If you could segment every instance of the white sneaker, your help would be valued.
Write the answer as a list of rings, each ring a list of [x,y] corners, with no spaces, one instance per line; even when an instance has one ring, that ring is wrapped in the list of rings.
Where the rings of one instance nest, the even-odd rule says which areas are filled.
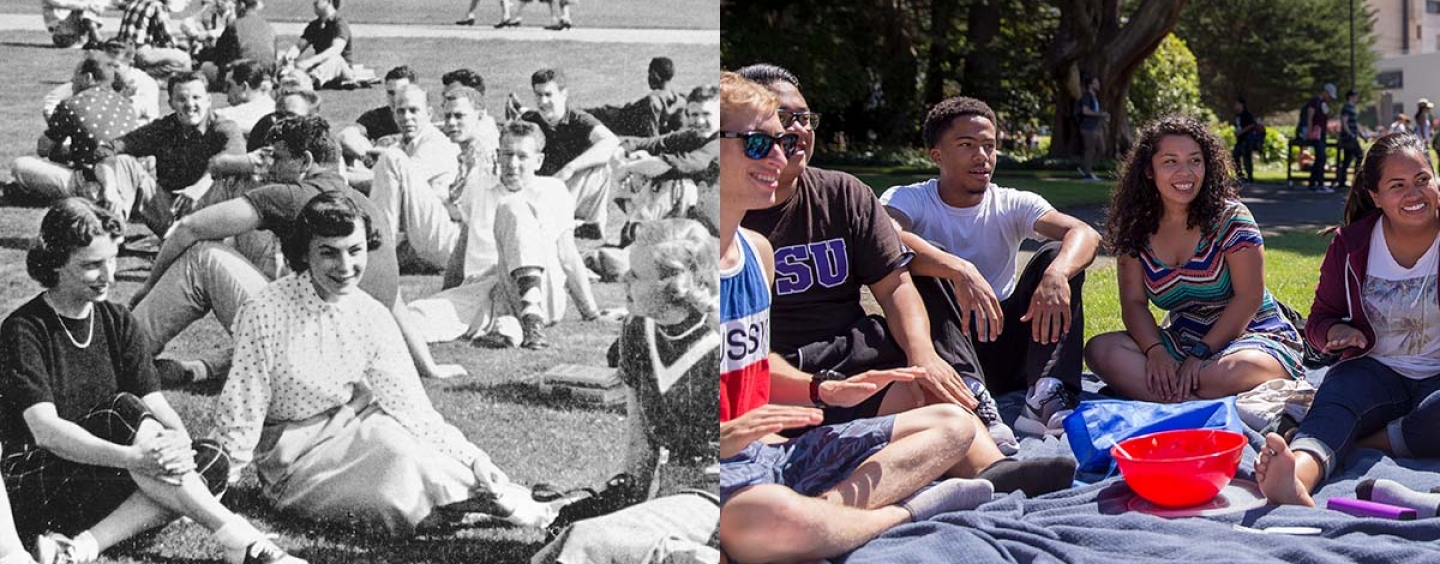
[[[1058,436],[1064,432],[1063,422],[1073,411],[1076,405],[1076,398],[1059,380],[1052,378],[1043,378],[1027,391],[1024,405],[1015,426],[1023,434],[1034,436]]]
[[[39,536],[35,542],[33,554],[34,560],[40,564],[75,564],[81,562],[76,554],[75,546],[70,538],[58,533],[51,532]]]
[[[961,378],[977,399],[978,404],[975,410],[976,415],[986,424],[992,438],[1001,452],[1008,456],[1018,453],[1019,445],[1014,433],[1003,421],[998,408],[998,404],[983,383],[977,379],[967,376]]]
[[[230,564],[309,564],[306,560],[292,556],[268,539],[263,539],[253,542],[241,551],[226,551],[225,560]]]

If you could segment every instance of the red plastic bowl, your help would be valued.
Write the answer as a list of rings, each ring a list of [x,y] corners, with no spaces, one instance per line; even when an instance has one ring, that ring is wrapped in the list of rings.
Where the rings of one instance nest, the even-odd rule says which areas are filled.
[[[1233,479],[1247,441],[1242,434],[1221,430],[1198,429],[1166,431],[1131,438],[1110,449],[1128,486],[1141,497],[1160,507],[1187,507],[1209,502]]]

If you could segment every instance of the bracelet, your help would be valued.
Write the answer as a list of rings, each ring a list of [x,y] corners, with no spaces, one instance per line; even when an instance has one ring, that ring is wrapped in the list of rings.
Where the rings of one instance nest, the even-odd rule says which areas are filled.
[[[1155,343],[1147,347],[1143,350],[1142,355],[1148,357],[1148,353],[1149,353],[1151,349],[1156,348],[1154,347],[1163,345],[1163,340]]]

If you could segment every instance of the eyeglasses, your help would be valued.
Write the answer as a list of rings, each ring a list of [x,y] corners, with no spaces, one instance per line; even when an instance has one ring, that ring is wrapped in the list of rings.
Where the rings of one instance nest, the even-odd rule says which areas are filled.
[[[806,128],[812,130],[817,129],[821,117],[821,113],[807,111],[801,112],[795,112],[783,109],[779,109],[777,113],[783,127],[789,127],[793,124],[797,123]]]
[[[793,155],[796,151],[799,138],[796,133],[789,133],[774,135],[754,131],[742,133],[738,132],[720,131],[719,138],[735,138],[742,139],[744,144],[744,153],[749,159],[760,160],[769,154],[777,142],[781,145],[783,152],[787,157]]]

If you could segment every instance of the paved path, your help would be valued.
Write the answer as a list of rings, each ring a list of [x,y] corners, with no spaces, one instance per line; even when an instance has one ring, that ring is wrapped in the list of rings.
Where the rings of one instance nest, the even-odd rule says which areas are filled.
[[[477,40],[537,41],[572,41],[594,43],[610,43],[719,45],[719,30],[583,28],[579,27],[563,31],[552,31],[537,27],[510,28],[499,30],[486,26],[463,27],[451,25],[391,24],[355,24],[349,26],[356,35],[366,37],[391,37],[447,38]],[[37,14],[0,14],[0,31],[44,30],[43,19]],[[305,24],[290,22],[271,22],[277,35],[299,36]],[[112,36],[119,27],[119,17],[103,17],[102,36]]]

